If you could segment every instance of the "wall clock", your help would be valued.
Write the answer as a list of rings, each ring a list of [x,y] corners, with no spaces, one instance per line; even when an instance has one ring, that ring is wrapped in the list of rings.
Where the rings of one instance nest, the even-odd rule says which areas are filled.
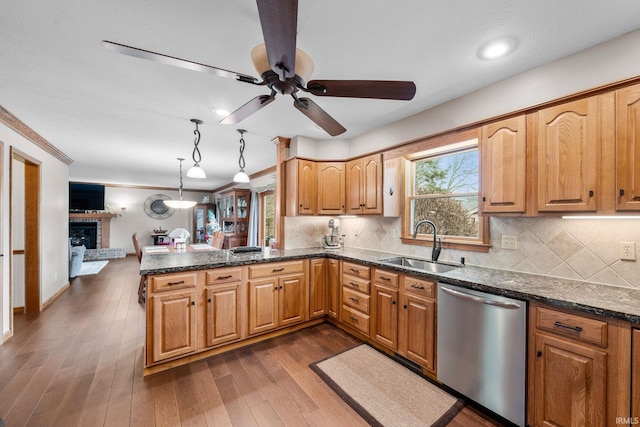
[[[146,199],[144,203],[144,210],[147,215],[151,218],[156,219],[165,219],[173,215],[174,209],[169,207],[163,203],[164,200],[168,200],[171,198],[163,194],[154,194]]]

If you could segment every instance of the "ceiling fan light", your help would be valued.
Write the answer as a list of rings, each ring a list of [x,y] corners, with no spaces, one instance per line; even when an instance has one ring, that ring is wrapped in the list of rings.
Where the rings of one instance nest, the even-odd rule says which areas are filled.
[[[310,56],[300,49],[296,49],[295,74],[302,78],[305,83],[310,79],[314,69],[314,64]],[[251,53],[251,57],[254,67],[260,76],[272,69],[269,63],[265,44],[260,44],[253,49]]]
[[[194,164],[187,172],[187,177],[191,178],[204,179],[206,178],[206,174],[205,172],[198,164]]]

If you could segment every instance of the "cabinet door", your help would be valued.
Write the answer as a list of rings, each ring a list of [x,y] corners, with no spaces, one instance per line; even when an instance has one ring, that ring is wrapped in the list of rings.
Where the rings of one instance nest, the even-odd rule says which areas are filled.
[[[616,157],[617,201],[616,206],[617,210],[640,210],[640,84],[616,91],[616,149],[617,153]]]
[[[154,363],[162,360],[189,353],[195,350],[196,346],[196,291],[194,290],[152,296],[150,305],[153,310],[153,352],[152,359]]]
[[[372,338],[381,344],[393,350],[397,350],[398,313],[397,307],[398,295],[398,290],[374,284],[372,288]]]
[[[362,212],[363,208],[364,176],[362,159],[355,159],[346,163],[346,214],[358,214]]]
[[[315,162],[303,160],[298,160],[297,186],[298,214],[303,215],[312,215],[316,213],[317,195],[317,172]]]
[[[487,125],[482,127],[481,156],[482,206],[483,212],[492,213],[520,213],[525,212],[526,162],[526,116],[522,115],[514,118]]]
[[[383,193],[383,215],[386,217],[399,217],[401,214],[402,198],[402,180],[403,170],[402,165],[403,157],[397,157],[390,159],[384,159],[382,195]]]
[[[309,297],[310,307],[309,311],[311,319],[312,318],[321,316],[327,313],[327,299],[328,295],[327,280],[327,259],[312,259],[310,262],[310,299]]]
[[[598,106],[598,98],[594,96],[538,111],[537,139],[538,149],[538,211],[595,211],[597,207],[597,187],[600,140],[600,132]]]
[[[317,210],[317,214],[337,215],[345,213],[345,162],[319,162],[317,165],[317,195],[318,199]]]
[[[236,340],[242,338],[241,329],[241,284],[237,283],[228,285],[221,285],[206,288],[206,346],[212,346]]]
[[[362,159],[364,175],[364,179],[361,198],[363,206],[362,213],[369,214],[383,214],[382,203],[382,161],[380,153],[365,157]]]
[[[543,426],[574,426],[578,425],[595,426],[605,426],[614,414],[606,415],[606,353],[601,351],[542,334],[536,334],[535,339],[536,347],[534,367],[535,371],[534,398],[534,425]]]
[[[632,357],[632,416],[640,420],[640,329],[633,329],[632,342],[633,344]]]
[[[327,274],[326,276],[328,292],[328,315],[338,320],[340,316],[339,312],[341,303],[340,299],[341,295],[340,288],[341,288],[340,277],[340,261],[333,259],[327,259]]]
[[[249,284],[249,334],[255,334],[271,330],[278,326],[277,316],[278,310],[278,278],[266,278],[266,279],[250,281]]]
[[[404,356],[422,366],[430,370],[435,370],[435,315],[436,305],[434,301],[429,300],[410,294],[405,294],[402,299],[402,308],[400,316],[400,333],[399,352]]]
[[[297,274],[295,275],[280,277],[278,281],[278,293],[279,327],[301,322],[306,320],[306,314],[308,310],[307,300],[306,283],[304,274]]]

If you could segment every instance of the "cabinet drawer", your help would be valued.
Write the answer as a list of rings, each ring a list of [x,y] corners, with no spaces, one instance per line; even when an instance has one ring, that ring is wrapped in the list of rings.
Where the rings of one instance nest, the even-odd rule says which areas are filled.
[[[370,296],[361,293],[350,289],[343,286],[343,304],[344,304],[360,311],[365,314],[369,314]]]
[[[579,341],[592,344],[603,347],[607,347],[607,324],[606,322],[554,310],[537,307],[536,327],[541,330],[547,330],[559,335],[571,337]]]
[[[151,276],[151,292],[160,292],[195,287],[197,282],[197,273],[182,273],[174,274],[170,274],[155,276]]]
[[[416,293],[430,298],[436,298],[436,282],[424,279],[419,279],[411,277],[404,277],[404,287],[405,291]]]
[[[257,278],[273,276],[286,274],[302,272],[304,271],[304,264],[305,260],[296,260],[296,261],[262,264],[253,265],[249,266],[249,278],[253,279]]]
[[[370,268],[361,265],[348,262],[343,262],[343,273],[351,275],[356,276],[369,280],[371,276],[370,275]]]
[[[242,272],[240,267],[235,268],[224,268],[206,271],[206,285],[211,285],[227,283],[240,281],[242,278]]]
[[[343,286],[347,288],[353,289],[368,295],[370,294],[370,284],[369,280],[365,280],[361,278],[357,278],[353,276],[347,274],[343,274]]]
[[[341,321],[346,324],[358,330],[364,334],[368,336],[369,334],[370,319],[368,315],[360,313],[360,312],[345,305],[344,304],[341,314]]]
[[[399,274],[393,273],[387,271],[375,269],[374,272],[374,283],[382,284],[396,288],[398,288],[398,280]]]

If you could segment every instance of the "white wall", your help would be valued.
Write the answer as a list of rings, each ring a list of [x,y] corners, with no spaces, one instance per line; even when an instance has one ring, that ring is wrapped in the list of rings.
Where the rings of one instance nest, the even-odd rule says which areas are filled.
[[[41,304],[50,299],[68,283],[68,166],[1,123],[0,124],[0,139],[4,144],[4,156],[1,170],[4,199],[0,215],[0,227],[2,227],[2,251],[6,254],[10,252],[9,239],[10,234],[9,223],[10,207],[9,198],[10,178],[9,174],[11,158],[10,151],[12,146],[29,156],[41,162],[41,182],[40,259],[43,260],[40,271],[41,293]],[[9,269],[10,255],[0,258],[2,263],[1,302],[1,330],[4,337],[9,331],[11,314],[9,296]]]
[[[110,238],[110,248],[125,248],[127,253],[134,253],[134,250],[131,237],[134,232],[138,232],[138,237],[142,246],[152,245],[152,239],[150,235],[154,228],[160,228],[170,231],[176,228],[185,228],[191,232],[193,221],[193,209],[176,210],[171,217],[161,220],[149,218],[144,210],[144,202],[150,196],[156,194],[163,194],[176,199],[178,198],[178,190],[174,191],[162,189],[135,188],[111,186],[107,186],[105,190],[105,207],[111,211],[120,215],[111,219]],[[199,192],[183,191],[183,200],[201,201],[205,195],[212,199],[212,194],[208,192]],[[123,205],[126,209],[122,210]]]

